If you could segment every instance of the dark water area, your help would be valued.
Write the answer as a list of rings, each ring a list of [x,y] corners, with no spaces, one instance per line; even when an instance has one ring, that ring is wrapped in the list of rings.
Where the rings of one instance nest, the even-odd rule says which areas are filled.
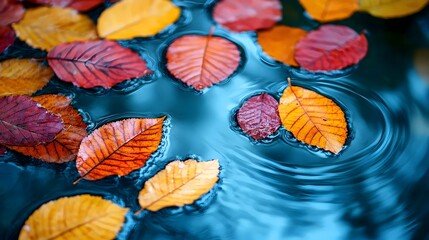
[[[225,37],[238,45],[242,53],[242,62],[236,73],[228,80],[199,93],[185,86],[170,75],[165,66],[165,51],[169,44],[178,37],[189,33],[206,35],[214,24],[210,14],[214,2],[189,1],[173,1],[183,9],[181,19],[174,25],[152,38],[139,38],[119,43],[140,53],[155,73],[151,76],[122,83],[109,90],[101,89],[80,89],[56,79],[51,80],[49,86],[37,94],[59,93],[74,97],[73,105],[81,111],[90,131],[108,122],[131,117],[153,117],[167,115],[169,119],[163,146],[145,167],[125,177],[111,177],[98,181],[82,181],[75,185],[71,184],[79,176],[73,163],[59,165],[49,164],[11,152],[0,160],[0,239],[16,239],[26,218],[43,203],[64,196],[88,193],[101,196],[131,209],[118,239],[351,239],[429,239],[429,85],[413,66],[413,55],[420,48],[429,48],[429,7],[415,15],[399,19],[387,20],[379,19],[363,13],[357,13],[347,20],[336,22],[366,33],[369,44],[369,53],[359,65],[336,73],[313,73],[286,66],[272,60],[261,51],[254,32],[232,33],[221,27],[215,28],[214,35]],[[238,129],[234,119],[235,110],[250,96],[265,91],[278,98],[287,86],[287,77],[291,77],[293,84],[314,90],[336,101],[346,112],[351,133],[345,149],[336,157],[298,142],[282,127],[271,139],[261,142],[252,141]],[[146,212],[136,218],[132,213],[139,209],[137,195],[144,182],[171,161],[189,157],[206,160],[219,158],[221,166],[221,180],[213,191],[191,206],[162,210],[156,213]],[[299,27],[309,30],[317,28],[320,24],[307,17],[297,0],[282,1],[284,10],[282,24]],[[4,59],[15,57],[45,57],[45,52],[34,50],[19,41],[0,57]],[[95,19],[105,7],[101,7],[89,13]]]

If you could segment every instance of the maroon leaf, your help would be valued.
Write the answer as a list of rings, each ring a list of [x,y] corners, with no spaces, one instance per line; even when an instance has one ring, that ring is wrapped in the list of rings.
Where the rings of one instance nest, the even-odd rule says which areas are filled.
[[[22,5],[20,4],[14,3],[14,1],[6,0],[0,0],[0,26],[6,26],[15,22],[19,21],[22,17],[25,11]]]
[[[0,26],[0,54],[11,45],[14,43],[16,36],[15,32],[9,27],[7,26]]]
[[[96,7],[102,3],[103,3],[103,0],[25,0],[23,1],[30,2],[35,4],[39,4],[53,6],[63,8],[69,7],[67,8],[72,8],[79,11],[87,11]]]
[[[363,33],[359,35],[352,29],[346,26],[330,25],[325,25],[316,30],[312,31],[296,45],[295,58],[302,68],[314,71],[328,71],[341,69],[356,64],[365,57],[368,49],[367,39]]]
[[[244,31],[256,31],[254,30],[269,28],[275,25],[275,23],[282,19],[282,6],[279,0],[222,0],[215,6],[213,14],[216,22],[230,30],[239,32]]]
[[[53,69],[58,77],[63,81],[72,82],[74,85],[85,88],[91,88],[97,86],[108,88],[126,80],[143,76],[152,73],[147,67],[145,61],[141,59],[139,55],[131,50],[123,47],[114,41],[104,40],[96,40],[98,41],[81,42],[77,42],[59,45],[50,51],[47,56],[49,64]]]
[[[0,98],[0,145],[31,146],[52,141],[58,133],[62,130],[64,126],[61,118],[52,114],[35,102],[29,96],[9,96]]]
[[[4,146],[0,145],[0,157],[3,157],[6,153],[7,150]]]
[[[259,140],[267,137],[273,134],[281,125],[280,118],[278,112],[278,102],[275,98],[270,95],[266,93],[262,93],[262,94],[254,96],[247,100],[241,107],[238,111],[237,116],[237,120],[239,125],[245,133],[249,134],[253,139]]]

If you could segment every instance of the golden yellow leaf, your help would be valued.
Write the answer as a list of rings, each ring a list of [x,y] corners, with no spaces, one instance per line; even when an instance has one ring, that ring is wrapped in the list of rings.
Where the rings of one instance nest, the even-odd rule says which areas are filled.
[[[96,29],[90,18],[85,15],[80,14],[75,10],[64,8],[64,9],[52,7],[37,7],[39,8],[28,9],[25,14],[22,20],[12,25],[18,37],[29,45],[33,47],[48,51],[60,44],[80,40],[91,40],[97,38]]]
[[[292,133],[296,139],[310,145],[335,153],[340,152],[347,138],[347,124],[344,113],[338,105],[333,101],[313,91],[296,86],[292,86],[289,78],[289,86],[284,91],[279,103],[279,113],[282,123],[286,129]]]
[[[345,19],[350,17],[354,12],[358,10],[358,0],[300,0],[301,4],[311,17],[321,22],[325,22]]]
[[[98,196],[84,195],[65,197],[46,203],[34,212],[26,221],[20,232],[19,239],[24,240],[30,239],[35,240],[47,239],[52,240],[56,239],[67,240],[85,239],[100,240],[114,239],[121,228],[125,219],[125,215],[128,209],[119,206]]]
[[[0,62],[0,97],[4,96],[15,95],[30,95],[37,91],[41,89],[47,84],[54,74],[50,67],[46,67],[30,59],[11,59]]]
[[[117,40],[120,39],[128,39],[136,37],[145,37],[157,34],[159,32],[167,26],[175,22],[179,18],[181,10],[169,0],[123,0],[104,11],[99,18],[97,27],[100,37],[104,38]]]
[[[219,168],[219,164],[218,160],[213,160],[204,162],[200,162],[190,159],[185,161],[181,161],[177,160],[170,163],[153,177],[146,182],[143,189],[139,192],[139,202],[142,208],[140,211],[147,209],[151,211],[157,211],[165,207],[180,206],[193,203],[212,188],[218,180]]]
[[[359,0],[359,10],[367,12],[374,16],[382,18],[395,18],[402,17],[413,14],[421,10],[428,4],[429,0]]]

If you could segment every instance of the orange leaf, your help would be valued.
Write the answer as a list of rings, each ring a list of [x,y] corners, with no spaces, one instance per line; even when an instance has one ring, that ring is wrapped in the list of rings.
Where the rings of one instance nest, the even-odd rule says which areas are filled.
[[[83,178],[89,180],[97,180],[108,176],[115,175],[123,176],[128,174],[132,171],[142,167],[150,157],[158,148],[161,142],[163,130],[163,122],[166,117],[151,119],[128,119],[107,124],[97,129],[82,141],[77,158],[76,165],[81,177],[78,181]]]
[[[347,138],[347,124],[344,113],[336,103],[329,99],[313,91],[296,86],[292,86],[289,78],[289,87],[285,89],[280,99],[279,112],[282,123],[287,130],[291,132],[298,140],[310,145],[315,146],[334,153],[340,152]]]
[[[358,9],[359,0],[300,0],[301,5],[302,5],[311,17],[319,21],[324,22],[332,21],[336,20],[340,20],[348,18],[355,13]]]
[[[286,26],[276,26],[268,30],[258,32],[258,41],[262,48],[265,53],[276,60],[292,66],[300,66],[297,62],[294,57],[295,53],[295,46],[301,39],[307,35],[306,31],[299,28],[290,27]]]
[[[64,96],[56,95],[41,95],[33,98],[34,101],[40,104],[49,111],[58,116],[61,117],[64,123],[64,128],[61,132],[57,134],[53,142],[29,147],[11,146],[7,147],[11,149],[20,152],[20,153],[34,157],[44,161],[56,163],[61,163],[74,160],[78,151],[80,143],[86,135],[87,137],[86,126],[77,110],[70,106],[72,99]]]

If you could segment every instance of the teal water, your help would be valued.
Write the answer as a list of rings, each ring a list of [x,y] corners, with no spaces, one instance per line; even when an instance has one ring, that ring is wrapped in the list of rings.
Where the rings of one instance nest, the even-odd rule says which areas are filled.
[[[74,97],[74,106],[81,111],[91,131],[105,123],[129,117],[152,117],[165,115],[169,117],[167,135],[161,150],[148,166],[125,177],[113,177],[98,181],[82,181],[73,186],[78,174],[73,163],[58,165],[49,164],[11,152],[0,160],[0,239],[16,239],[26,218],[43,203],[64,196],[88,193],[103,196],[134,211],[138,210],[137,195],[144,182],[172,160],[193,157],[205,160],[218,158],[222,167],[220,182],[213,191],[191,206],[167,209],[154,213],[146,212],[137,218],[130,213],[118,239],[375,239],[429,239],[429,84],[424,82],[413,67],[413,54],[418,48],[429,48],[429,8],[413,16],[392,20],[381,20],[359,12],[348,20],[337,22],[367,33],[369,53],[359,65],[346,70],[328,74],[312,73],[288,67],[270,60],[256,42],[256,33],[232,33],[220,27],[216,28],[214,34],[229,39],[237,44],[242,52],[242,63],[236,74],[227,81],[212,87],[201,94],[185,86],[168,74],[165,65],[165,50],[171,41],[185,34],[207,34],[214,23],[210,15],[213,2],[196,1],[173,1],[183,8],[182,18],[176,24],[155,37],[119,42],[137,51],[146,59],[155,75],[120,84],[109,90],[99,89],[83,90],[54,78],[47,88],[37,94],[60,93]],[[314,90],[335,100],[345,111],[349,121],[351,133],[344,151],[338,156],[332,156],[299,143],[285,129],[280,129],[271,140],[260,142],[252,141],[238,129],[234,119],[235,112],[244,100],[257,93],[266,92],[279,97],[287,84],[286,77],[291,77],[294,84]],[[320,24],[309,19],[295,0],[283,1],[284,14],[282,23],[311,30]],[[17,42],[0,59],[16,57],[45,57],[43,52],[33,50],[21,42]],[[89,14],[95,19],[105,7],[100,7]]]

